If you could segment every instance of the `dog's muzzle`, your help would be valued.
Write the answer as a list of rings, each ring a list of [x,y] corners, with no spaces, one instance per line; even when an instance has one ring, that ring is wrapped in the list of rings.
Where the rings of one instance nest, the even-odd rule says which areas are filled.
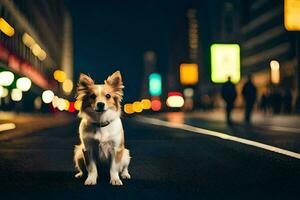
[[[99,102],[96,104],[96,108],[95,111],[98,112],[103,112],[104,110],[105,104],[103,102]]]

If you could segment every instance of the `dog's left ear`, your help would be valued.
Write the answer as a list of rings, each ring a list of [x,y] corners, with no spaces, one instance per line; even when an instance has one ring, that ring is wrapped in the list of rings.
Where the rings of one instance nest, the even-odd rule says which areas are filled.
[[[122,77],[120,71],[117,71],[115,72],[106,79],[108,80],[105,80],[105,84],[110,85],[114,90],[116,92],[121,96],[123,96],[123,90],[124,86],[122,81]]]

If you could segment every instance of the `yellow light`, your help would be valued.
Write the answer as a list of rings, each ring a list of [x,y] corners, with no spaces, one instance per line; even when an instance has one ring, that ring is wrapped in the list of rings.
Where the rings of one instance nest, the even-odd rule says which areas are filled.
[[[11,99],[14,101],[21,101],[22,99],[22,91],[19,89],[16,88],[12,90],[11,95]]]
[[[125,104],[124,107],[124,112],[127,114],[133,114],[134,112],[132,104]]]
[[[151,101],[148,99],[142,99],[141,103],[143,108],[144,109],[149,110],[147,109],[151,109]]]
[[[23,40],[24,45],[30,48],[31,46],[35,44],[35,40],[29,35],[30,34],[24,33],[22,37],[22,42]]]
[[[63,82],[66,80],[66,76],[65,72],[64,72],[61,70],[55,70],[54,75],[54,79],[57,80],[57,81],[62,83]]]
[[[133,106],[133,111],[138,113],[142,112],[143,108],[143,107],[141,103],[142,102],[137,101],[133,103],[132,108]]]
[[[62,85],[63,91],[67,94],[71,93],[71,92],[73,88],[73,83],[70,79],[66,79],[63,83]]]
[[[300,1],[298,0],[284,0],[284,25],[287,31],[299,31],[300,29],[300,22],[299,24],[300,18]]]
[[[182,85],[194,85],[198,83],[198,65],[196,64],[181,64],[180,67],[180,80]]]
[[[182,96],[170,96],[168,97],[166,102],[167,106],[172,107],[180,108],[181,107],[184,105],[184,100]]]
[[[1,86],[3,89],[2,88],[2,93],[1,97],[4,98],[8,96],[9,92],[7,88],[4,88]]]
[[[65,106],[64,110],[68,111],[70,106],[70,102],[68,100],[64,100],[65,102]]]
[[[76,100],[74,104],[74,106],[76,110],[80,110],[82,105],[82,101],[80,100]]]
[[[47,56],[46,52],[42,49],[41,49],[38,55],[39,60],[41,60],[41,61],[45,60]]]
[[[54,94],[51,90],[47,90],[42,93],[42,98],[43,102],[47,104],[51,102],[52,101],[54,97]]]
[[[7,21],[2,18],[0,18],[0,30],[5,34],[10,37],[14,35],[15,34],[15,30],[14,29]]]
[[[4,86],[8,86],[12,84],[14,80],[14,74],[12,72],[8,71],[2,71],[4,72],[0,72],[0,85]]]
[[[273,60],[270,62],[270,66],[272,70],[279,70],[280,66],[279,62],[275,60]]]
[[[31,48],[32,53],[36,56],[38,56],[42,50],[40,46],[36,43],[32,45]]]
[[[271,82],[274,84],[279,84],[280,82],[280,65],[278,61],[274,60],[273,59],[270,63],[271,73]]]
[[[32,84],[30,79],[26,77],[22,77],[18,79],[16,83],[17,88],[24,92],[28,91],[31,87],[31,83]]]
[[[227,81],[229,76],[231,77],[231,82],[235,83],[239,82],[240,78],[240,48],[238,44],[213,44],[211,47],[211,78],[214,83],[223,83]]]

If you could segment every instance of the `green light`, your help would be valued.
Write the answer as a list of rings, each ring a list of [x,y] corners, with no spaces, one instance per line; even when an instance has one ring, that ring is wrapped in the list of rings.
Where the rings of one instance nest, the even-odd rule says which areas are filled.
[[[149,92],[151,96],[160,96],[162,92],[162,88],[161,75],[157,73],[152,73],[151,75],[150,73],[149,80]]]
[[[227,81],[229,76],[231,77],[231,82],[236,83],[240,81],[240,48],[238,44],[214,44],[212,45],[211,46],[211,78],[214,83],[223,83]]]

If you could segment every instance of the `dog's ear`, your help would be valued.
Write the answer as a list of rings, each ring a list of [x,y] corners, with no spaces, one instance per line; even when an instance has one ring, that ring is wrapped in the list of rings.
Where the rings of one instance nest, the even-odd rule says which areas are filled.
[[[108,80],[105,80],[105,84],[106,84],[112,87],[117,94],[122,97],[123,95],[123,90],[124,86],[122,81],[122,77],[120,71],[117,71],[115,72],[106,79]]]
[[[81,73],[79,77],[79,79],[77,87],[77,97],[78,99],[82,99],[88,92],[90,87],[94,85],[94,81],[91,78],[91,77],[82,73]]]

